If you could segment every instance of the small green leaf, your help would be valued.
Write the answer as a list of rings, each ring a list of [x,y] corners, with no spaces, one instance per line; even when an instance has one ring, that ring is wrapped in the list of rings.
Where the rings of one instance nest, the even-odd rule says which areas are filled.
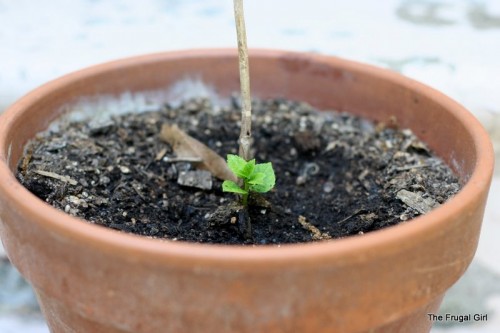
[[[222,185],[223,192],[230,192],[242,194],[246,194],[249,193],[240,187],[234,182],[229,180],[225,180]]]
[[[261,172],[254,172],[251,176],[248,181],[249,184],[254,185],[260,184],[264,184],[265,180],[265,174]]]
[[[238,176],[245,179],[249,179],[253,172],[256,164],[255,161],[255,159],[251,159],[253,160],[248,161],[241,171],[241,174],[239,175]]]
[[[258,184],[254,185],[250,185],[249,189],[254,192],[263,193],[265,193],[271,190],[274,186],[275,185],[267,184]]]
[[[241,188],[237,183],[227,180],[223,182],[222,187],[223,191],[237,193],[242,195],[242,201],[245,206],[247,205],[249,191],[264,193],[272,189],[275,185],[275,174],[271,163],[266,163],[256,164],[255,159],[253,159],[247,162],[242,158],[236,155],[228,154],[227,157],[227,163],[232,172],[244,182],[244,188]]]
[[[255,174],[256,173],[263,173],[265,176],[266,182],[272,183],[274,186],[275,180],[275,175],[271,161],[267,163],[261,163],[256,165],[254,169]]]
[[[258,183],[254,184],[250,184],[250,190],[261,193],[267,192],[273,188],[275,184],[275,175],[271,162],[265,163],[257,164],[254,169],[254,174],[260,174],[260,173],[264,175],[262,181],[260,178]],[[257,176],[260,177],[262,176]]]
[[[244,170],[247,164],[247,163],[244,159],[237,155],[229,154],[227,156],[227,162],[228,166],[235,175],[241,178],[244,178]]]

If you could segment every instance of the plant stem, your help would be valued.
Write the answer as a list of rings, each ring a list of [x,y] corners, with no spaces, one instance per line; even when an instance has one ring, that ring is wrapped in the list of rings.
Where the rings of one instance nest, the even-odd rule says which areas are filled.
[[[243,0],[234,0],[234,12],[236,25],[238,45],[240,79],[242,110],[242,117],[239,141],[239,155],[247,161],[251,160],[251,128],[252,115],[251,110],[250,77],[249,79],[249,67],[246,32],[244,19]]]
[[[249,189],[249,185],[245,180],[244,183],[244,189],[247,193],[242,195],[242,203],[244,207],[247,207],[248,205]]]

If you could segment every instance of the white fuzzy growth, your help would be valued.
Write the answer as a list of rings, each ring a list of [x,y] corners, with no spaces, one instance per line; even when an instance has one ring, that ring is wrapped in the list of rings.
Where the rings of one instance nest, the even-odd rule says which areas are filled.
[[[50,125],[49,130],[54,131],[58,131],[60,124],[70,121],[88,121],[94,123],[103,123],[108,121],[113,116],[133,112],[137,113],[158,110],[163,104],[167,103],[175,107],[179,106],[182,102],[191,98],[207,98],[215,105],[221,106],[229,104],[229,99],[220,97],[216,92],[213,86],[208,85],[198,78],[187,77],[174,83],[172,86],[148,91],[133,92],[127,91],[117,95],[106,94],[91,96],[84,96],[79,98],[77,102],[69,104],[63,106],[64,111],[64,115]]]

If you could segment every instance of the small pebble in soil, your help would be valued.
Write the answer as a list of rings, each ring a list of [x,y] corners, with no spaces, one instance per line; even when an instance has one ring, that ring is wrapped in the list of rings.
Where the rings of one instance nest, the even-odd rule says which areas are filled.
[[[334,188],[334,184],[332,182],[328,181],[324,183],[323,187],[323,191],[326,193],[330,193],[332,192]]]
[[[212,176],[210,172],[206,171],[200,171],[183,171],[179,173],[177,181],[179,185],[182,185],[187,187],[191,187],[198,188],[204,190],[212,190]]]

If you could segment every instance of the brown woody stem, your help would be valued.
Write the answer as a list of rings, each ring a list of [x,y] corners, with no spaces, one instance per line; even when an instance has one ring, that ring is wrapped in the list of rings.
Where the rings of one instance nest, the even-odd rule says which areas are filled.
[[[250,80],[249,75],[249,67],[246,32],[245,27],[243,5],[243,0],[234,0],[234,9],[238,43],[239,63],[241,94],[242,115],[240,136],[238,141],[239,143],[239,155],[248,162],[252,158],[251,153],[251,145],[252,141],[251,136],[251,124],[252,120],[251,107]]]

